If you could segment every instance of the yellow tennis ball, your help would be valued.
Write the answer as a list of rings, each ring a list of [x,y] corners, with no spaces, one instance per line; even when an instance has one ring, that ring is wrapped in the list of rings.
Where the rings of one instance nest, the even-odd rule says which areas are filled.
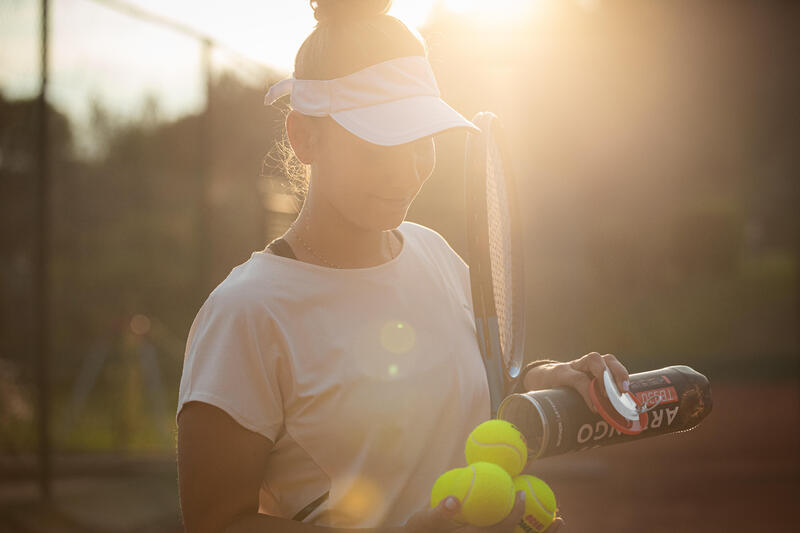
[[[462,501],[469,487],[469,482],[466,480],[462,482],[461,477],[468,475],[465,468],[456,468],[446,472],[438,477],[432,488],[430,502],[431,509],[436,507],[442,500],[451,495]]]
[[[516,492],[511,478],[505,470],[495,464],[484,462],[477,462],[466,467],[453,469],[441,475],[436,481],[432,489],[430,504],[431,508],[436,507],[440,501],[451,495],[461,500],[461,509],[454,519],[460,522],[482,527],[492,525],[506,518],[514,506]]]
[[[527,461],[527,446],[524,436],[508,421],[496,419],[484,422],[477,426],[470,434],[466,443],[465,454],[468,465],[480,461],[492,462],[502,467],[513,477],[519,475]]]
[[[557,508],[554,494],[550,487],[542,480],[532,475],[521,475],[513,479],[515,492],[525,491],[525,513],[523,518],[515,528],[513,533],[521,533],[542,532],[553,522]]]

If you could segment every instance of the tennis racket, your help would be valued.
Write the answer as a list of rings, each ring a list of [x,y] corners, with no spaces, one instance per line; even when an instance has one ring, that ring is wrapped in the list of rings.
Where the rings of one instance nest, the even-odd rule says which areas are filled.
[[[478,342],[486,370],[490,394],[492,419],[496,417],[498,406],[518,378],[523,361],[525,320],[524,316],[525,304],[523,251],[520,220],[513,169],[499,119],[492,113],[480,112],[472,120],[482,131],[478,134],[468,134],[466,145],[465,176],[465,195],[467,215],[467,258],[470,269],[470,280]]]

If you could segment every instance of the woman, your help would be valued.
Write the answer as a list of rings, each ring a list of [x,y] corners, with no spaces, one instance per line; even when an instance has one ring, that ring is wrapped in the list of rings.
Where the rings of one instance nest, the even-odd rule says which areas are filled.
[[[446,470],[464,465],[463,446],[468,432],[490,416],[487,381],[476,342],[467,266],[438,233],[404,220],[408,207],[434,169],[434,135],[448,129],[475,127],[441,100],[421,41],[400,22],[386,14],[390,0],[311,2],[318,25],[297,52],[294,78],[276,84],[267,96],[268,103],[290,92],[292,106],[285,123],[293,154],[310,170],[306,199],[297,220],[283,236],[239,266],[213,291],[198,313],[189,333],[178,408],[178,460],[181,506],[187,532],[327,531],[331,528],[407,531],[511,532],[522,516],[525,502],[518,501],[508,518],[493,527],[477,528],[453,521],[460,502],[451,497],[432,510],[426,505],[434,480]],[[577,389],[591,407],[587,384],[608,365],[622,389],[629,374],[613,355],[592,353],[570,362],[540,361],[528,366],[519,386],[533,390],[565,385]],[[563,522],[559,517],[548,531],[556,531]]]

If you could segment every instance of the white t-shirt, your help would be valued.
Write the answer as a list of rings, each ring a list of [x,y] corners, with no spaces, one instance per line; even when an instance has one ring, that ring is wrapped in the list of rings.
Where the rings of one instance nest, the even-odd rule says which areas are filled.
[[[201,401],[221,408],[241,425],[275,442],[267,461],[260,496],[260,512],[290,518],[328,490],[331,496],[303,521],[331,527],[402,526],[411,515],[428,505],[433,481],[446,470],[465,465],[464,444],[470,430],[490,417],[489,394],[485,371],[476,340],[468,267],[437,232],[415,223],[403,222],[399,227],[404,243],[396,258],[375,267],[356,269],[327,268],[263,252],[253,253],[248,261],[234,268],[202,305],[189,331],[177,411],[188,401]]]

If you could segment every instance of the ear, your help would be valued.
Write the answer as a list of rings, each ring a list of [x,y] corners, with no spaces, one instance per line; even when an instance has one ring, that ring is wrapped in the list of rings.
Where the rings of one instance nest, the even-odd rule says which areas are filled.
[[[314,159],[316,146],[318,146],[317,137],[318,133],[312,117],[300,113],[295,110],[291,110],[286,118],[286,125],[287,133],[292,149],[299,160],[304,164],[311,164]]]

